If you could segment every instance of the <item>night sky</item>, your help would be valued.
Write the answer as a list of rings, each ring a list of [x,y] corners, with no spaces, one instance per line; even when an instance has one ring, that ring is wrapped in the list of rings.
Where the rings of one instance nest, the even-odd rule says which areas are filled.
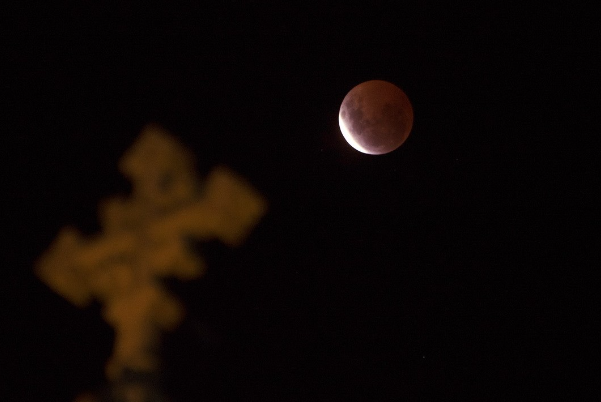
[[[113,330],[102,320],[97,303],[81,311],[46,287],[33,274],[34,263],[64,225],[73,225],[89,236],[98,232],[97,207],[100,200],[130,191],[130,183],[117,170],[117,162],[147,123],[158,123],[172,133],[196,155],[198,172],[203,176],[222,163],[243,176],[268,199],[269,211],[242,247],[233,250],[216,241],[196,245],[208,264],[207,276],[191,282],[166,281],[166,285],[187,305],[188,315],[177,331],[164,335],[164,390],[175,402],[242,400],[320,401],[367,400],[507,400],[518,395],[529,401],[550,393],[582,400],[598,382],[601,371],[591,354],[594,322],[599,239],[593,181],[601,170],[593,142],[597,139],[599,68],[592,63],[600,51],[590,34],[596,22],[587,11],[570,6],[469,6],[395,2],[352,4],[224,1],[209,9],[203,2],[147,6],[123,1],[22,5],[10,15],[7,60],[11,75],[4,86],[6,122],[1,151],[5,207],[1,211],[3,239],[2,333],[9,339],[2,357],[13,401],[71,401],[78,393],[104,386],[103,364],[111,353]],[[348,90],[371,78],[389,81],[404,89],[413,105],[415,118],[411,136],[397,151],[381,156],[362,155],[345,142],[338,127],[338,109]]]

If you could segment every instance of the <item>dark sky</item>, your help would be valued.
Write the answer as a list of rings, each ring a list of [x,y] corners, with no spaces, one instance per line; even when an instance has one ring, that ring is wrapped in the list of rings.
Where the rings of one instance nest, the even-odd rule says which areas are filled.
[[[599,69],[593,64],[598,46],[590,36],[595,21],[587,11],[570,6],[464,6],[398,2],[349,4],[225,1],[210,9],[202,3],[149,6],[126,1],[74,2],[24,6],[12,13],[7,60],[12,74],[4,89],[8,127],[3,136],[3,185],[8,203],[1,216],[5,239],[2,331],[10,338],[3,359],[12,389],[21,401],[70,401],[79,392],[103,386],[103,365],[111,352],[112,329],[101,320],[98,304],[80,311],[38,281],[32,272],[35,261],[64,225],[74,225],[90,236],[98,231],[97,204],[104,198],[129,191],[130,185],[117,169],[117,161],[148,122],[162,124],[195,153],[201,175],[224,163],[249,180],[269,200],[270,210],[242,248],[230,249],[214,241],[198,245],[208,263],[208,275],[194,282],[166,284],[187,304],[188,317],[177,331],[164,337],[165,389],[175,402],[228,400],[339,401],[355,396],[362,400],[506,399],[515,394],[531,399],[553,391],[574,397],[599,380],[589,349],[594,283],[599,241],[592,182],[600,170],[592,139],[597,137]],[[402,148],[383,156],[362,155],[346,144],[338,128],[337,111],[346,93],[359,82],[382,78],[403,88],[414,106],[414,129]],[[576,383],[567,380],[582,371]]]

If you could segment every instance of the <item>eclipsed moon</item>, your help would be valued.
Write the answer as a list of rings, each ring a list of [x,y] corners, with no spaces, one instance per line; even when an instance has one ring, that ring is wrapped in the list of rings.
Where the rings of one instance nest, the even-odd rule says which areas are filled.
[[[407,96],[400,88],[388,82],[379,80],[370,80],[362,83],[354,87],[345,97],[339,110],[339,123],[341,131],[345,139],[352,147],[361,152],[374,155],[386,154],[398,148],[408,137],[413,125],[413,109]]]

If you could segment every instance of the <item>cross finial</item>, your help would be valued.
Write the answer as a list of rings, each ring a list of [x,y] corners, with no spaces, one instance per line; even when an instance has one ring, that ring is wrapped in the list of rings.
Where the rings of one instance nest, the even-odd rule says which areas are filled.
[[[77,306],[84,307],[94,299],[102,302],[104,319],[115,328],[115,348],[106,368],[107,376],[114,381],[127,370],[146,372],[156,370],[158,362],[156,351],[161,331],[173,329],[183,317],[183,308],[180,302],[162,288],[158,279],[169,276],[185,279],[197,278],[203,273],[204,263],[187,246],[189,240],[201,241],[216,238],[231,246],[239,246],[266,211],[266,202],[249,184],[224,167],[215,168],[201,186],[196,176],[192,155],[166,131],[155,125],[145,127],[137,141],[125,154],[119,164],[121,172],[133,181],[133,191],[129,198],[115,197],[103,202],[100,207],[101,233],[90,238],[83,237],[75,228],[67,227],[62,229],[53,243],[37,263],[36,273],[53,290]]]

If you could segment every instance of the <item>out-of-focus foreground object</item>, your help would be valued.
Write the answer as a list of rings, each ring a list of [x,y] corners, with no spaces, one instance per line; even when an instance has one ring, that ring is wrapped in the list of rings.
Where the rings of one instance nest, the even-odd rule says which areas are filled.
[[[266,211],[266,202],[249,184],[224,167],[215,168],[203,183],[199,183],[194,170],[193,156],[162,128],[151,124],[145,128],[136,142],[123,156],[119,165],[121,172],[132,181],[133,189],[130,198],[114,197],[102,203],[99,210],[102,232],[91,238],[84,237],[74,228],[65,226],[37,263],[36,272],[40,279],[56,292],[78,307],[84,307],[95,299],[101,303],[103,317],[115,329],[115,342],[113,352],[106,366],[106,375],[112,383],[126,384],[130,377],[142,378],[155,375],[159,368],[158,352],[161,331],[174,329],[183,318],[184,310],[180,302],[161,286],[160,278],[172,277],[187,280],[200,277],[205,269],[203,262],[188,246],[189,242],[217,239],[230,246],[239,246]],[[120,390],[121,395],[112,397],[128,400],[151,400],[152,396],[129,397]],[[138,393],[144,394],[152,391],[143,387]],[[130,384],[126,388],[136,388],[143,384]]]

